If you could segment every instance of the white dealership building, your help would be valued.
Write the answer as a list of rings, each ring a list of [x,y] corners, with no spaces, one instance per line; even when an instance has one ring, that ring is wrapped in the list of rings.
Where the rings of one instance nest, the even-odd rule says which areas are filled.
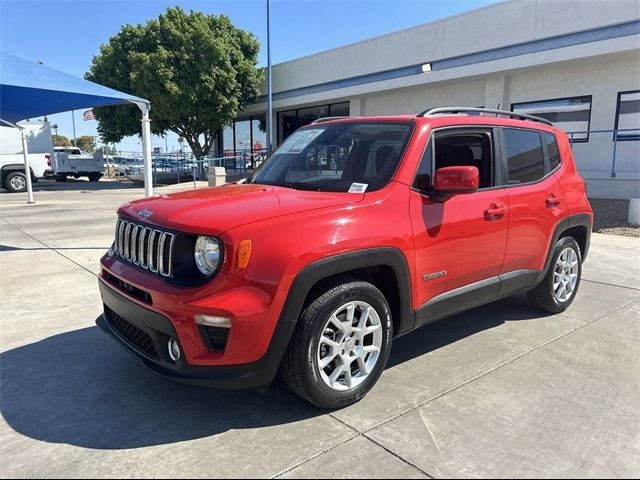
[[[605,198],[640,197],[640,2],[632,0],[513,0],[275,65],[273,69],[273,108],[274,142],[278,144],[295,129],[323,116],[416,113],[431,107],[446,106],[469,106],[521,111],[545,117],[574,136],[573,147],[579,169],[587,181],[591,196]],[[264,124],[267,98],[263,95],[244,112],[219,138],[217,150],[237,153],[240,149],[257,148],[265,144]]]

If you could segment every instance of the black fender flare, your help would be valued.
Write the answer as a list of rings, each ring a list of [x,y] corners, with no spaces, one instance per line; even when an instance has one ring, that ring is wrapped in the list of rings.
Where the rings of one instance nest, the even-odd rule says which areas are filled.
[[[414,320],[412,313],[411,283],[407,259],[400,249],[389,247],[380,247],[347,252],[328,257],[314,262],[308,265],[299,272],[291,286],[283,311],[285,321],[296,321],[302,309],[304,301],[314,285],[327,278],[363,268],[381,266],[390,267],[394,272],[398,285],[400,305],[400,315],[398,331],[402,332],[412,328]]]
[[[591,217],[587,214],[576,214],[563,218],[558,224],[555,229],[549,249],[543,270],[539,274],[535,284],[537,284],[541,282],[547,274],[553,255],[553,251],[557,242],[558,242],[564,232],[572,228],[580,226],[585,227],[586,235],[584,250],[582,253],[582,260],[586,259],[588,253],[592,228],[592,222]]]
[[[319,282],[330,277],[351,271],[367,267],[384,266],[389,267],[393,270],[397,280],[400,304],[400,324],[398,328],[399,335],[414,328],[415,320],[415,313],[412,307],[411,290],[411,284],[407,259],[400,249],[392,247],[380,247],[347,252],[324,258],[311,263],[298,272],[290,288],[273,334],[268,351],[260,361],[267,365],[267,369],[275,375],[290,341],[306,299],[313,286]]]

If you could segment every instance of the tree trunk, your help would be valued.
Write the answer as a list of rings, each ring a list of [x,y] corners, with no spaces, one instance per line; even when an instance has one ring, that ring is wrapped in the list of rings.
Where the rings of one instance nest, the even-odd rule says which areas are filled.
[[[170,129],[181,137],[185,139],[194,155],[198,161],[204,156],[207,155],[213,144],[215,136],[212,131],[198,132],[188,132],[180,128]],[[197,171],[199,179],[205,180],[206,174],[203,163],[198,163]],[[204,135],[204,143],[200,144],[200,135]]]

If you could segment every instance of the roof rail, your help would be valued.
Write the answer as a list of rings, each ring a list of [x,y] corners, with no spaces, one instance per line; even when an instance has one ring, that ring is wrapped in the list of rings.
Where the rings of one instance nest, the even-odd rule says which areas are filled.
[[[419,117],[423,117],[426,115],[430,115],[448,113],[487,113],[506,116],[524,120],[529,120],[542,123],[553,126],[552,122],[540,117],[509,111],[502,110],[471,107],[442,107],[438,108],[432,108],[422,112],[417,115]]]
[[[330,116],[326,117],[322,117],[317,119],[310,123],[312,124],[323,123],[325,122],[340,119],[353,118],[355,117],[349,116]]]

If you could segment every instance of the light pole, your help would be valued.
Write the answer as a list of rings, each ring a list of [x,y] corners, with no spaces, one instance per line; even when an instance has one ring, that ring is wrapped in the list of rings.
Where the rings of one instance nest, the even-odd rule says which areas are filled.
[[[77,146],[76,140],[77,136],[76,138],[75,118],[74,111],[72,110],[71,112],[72,116],[73,134],[73,145],[74,147]]]
[[[271,154],[273,144],[272,139],[272,133],[273,129],[272,122],[272,77],[271,66],[270,43],[270,0],[267,0],[267,116],[266,120],[267,148],[267,155]]]

